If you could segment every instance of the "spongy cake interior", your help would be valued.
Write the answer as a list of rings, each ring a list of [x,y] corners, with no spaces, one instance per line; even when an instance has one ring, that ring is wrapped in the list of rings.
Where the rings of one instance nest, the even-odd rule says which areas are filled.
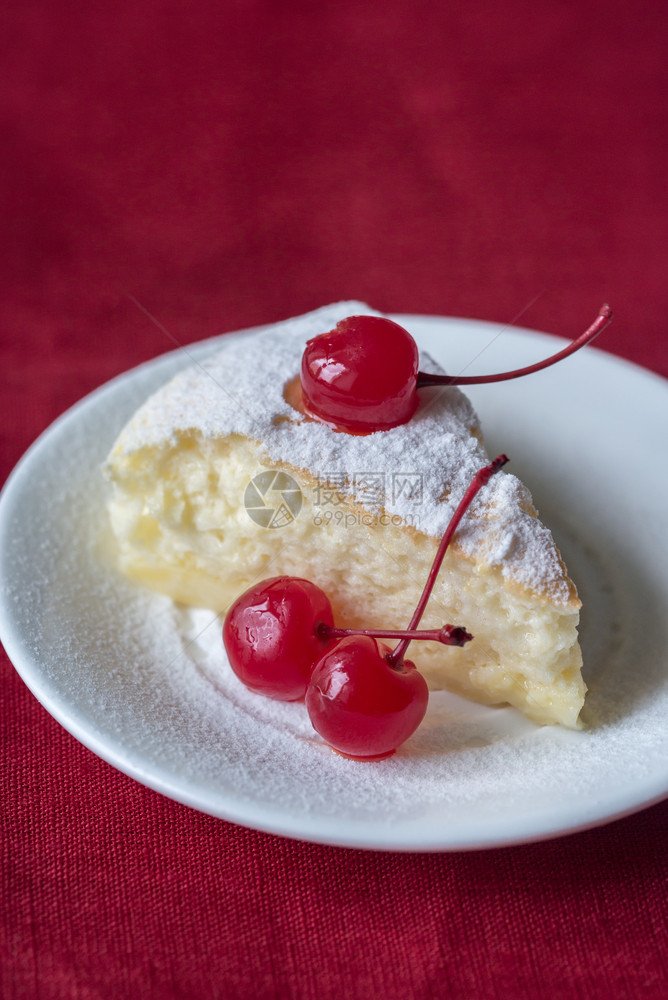
[[[247,586],[264,578],[286,574],[304,577],[320,585],[331,598],[337,623],[345,626],[398,628],[407,625],[423,587],[439,539],[379,505],[364,504],[340,491],[340,482],[330,483],[287,462],[278,462],[266,455],[263,444],[243,435],[206,436],[193,428],[172,434],[169,440],[129,450],[118,449],[110,464],[114,492],[108,504],[121,567],[130,576],[178,601],[224,611]],[[575,726],[584,696],[577,632],[579,603],[572,587],[562,600],[504,575],[502,565],[456,541],[448,553],[421,625],[436,628],[448,622],[467,627],[475,639],[462,649],[415,641],[409,654],[433,688],[446,687],[488,704],[511,703],[536,722]],[[284,471],[297,483],[301,507],[296,515],[274,530],[256,522],[242,501],[250,482],[265,470]],[[494,534],[498,511],[492,503],[476,511],[476,531]],[[536,522],[535,513],[525,497],[523,515]]]

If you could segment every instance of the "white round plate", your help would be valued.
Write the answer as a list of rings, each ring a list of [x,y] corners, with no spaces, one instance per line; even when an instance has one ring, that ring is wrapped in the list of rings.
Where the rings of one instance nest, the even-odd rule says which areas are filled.
[[[668,795],[668,561],[666,557],[668,470],[665,455],[668,391],[663,379],[590,347],[550,369],[514,382],[470,388],[469,393],[480,414],[490,453],[508,452],[513,470],[530,488],[544,521],[551,527],[583,599],[582,638],[588,694],[583,732],[533,726],[510,708],[483,708],[446,693],[432,694],[426,722],[392,759],[376,763],[351,762],[330,752],[315,740],[302,704],[278,706],[241,688],[223,658],[217,621],[210,611],[187,612],[121,578],[105,555],[105,486],[99,468],[122,425],[146,396],[180,368],[226,342],[219,338],[157,358],[100,388],[55,422],[27,453],[10,478],[0,500],[0,636],[21,677],[48,711],[81,742],[120,770],[169,797],[210,814],[278,835],[348,847],[409,851],[463,850],[527,842],[587,828],[637,810]],[[563,340],[532,332],[453,318],[396,316],[449,372],[507,371],[545,357],[564,346]]]

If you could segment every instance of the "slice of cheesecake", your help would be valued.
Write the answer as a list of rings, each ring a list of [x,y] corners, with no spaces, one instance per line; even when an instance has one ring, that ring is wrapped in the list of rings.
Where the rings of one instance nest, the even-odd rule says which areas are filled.
[[[349,627],[406,628],[424,585],[438,542],[473,475],[488,461],[475,411],[458,388],[422,391],[420,407],[408,424],[362,437],[338,432],[307,418],[286,400],[286,388],[298,373],[305,340],[330,329],[345,316],[374,312],[359,302],[343,302],[234,340],[200,365],[190,367],[147,400],[121,433],[104,468],[111,483],[108,507],[121,569],[134,579],[181,602],[222,611],[253,582],[277,575],[301,575],[322,587],[331,599],[337,624]],[[539,520],[526,487],[512,474],[500,473],[482,491],[461,524],[445,560],[420,627],[435,628],[448,622],[466,627],[475,638],[463,648],[415,642],[410,654],[433,688],[446,688],[487,704],[510,703],[534,721],[576,727],[585,692],[577,634],[580,601],[548,529]],[[421,369],[438,371],[431,358],[421,358]]]

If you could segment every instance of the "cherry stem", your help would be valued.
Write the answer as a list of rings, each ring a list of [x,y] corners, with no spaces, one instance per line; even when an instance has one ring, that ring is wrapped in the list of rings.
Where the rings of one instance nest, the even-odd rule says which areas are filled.
[[[427,630],[417,630],[349,629],[330,626],[323,622],[318,622],[315,630],[318,637],[324,640],[362,635],[374,638],[386,638],[390,639],[403,638],[409,640],[429,640],[452,646],[463,646],[474,637],[463,628],[447,624],[439,629]]]
[[[509,460],[505,454],[501,454],[489,464],[478,471],[473,478],[449,523],[439,545],[426,583],[411,620],[407,631],[411,632],[417,629],[427,604],[447,550],[463,516],[477,494],[489,481]],[[401,664],[412,638],[402,638],[392,653],[388,656],[388,660],[392,666],[397,667]]]
[[[542,361],[526,367],[508,372],[484,376],[458,376],[436,375],[428,373],[419,372],[417,378],[417,387],[482,384],[514,379],[546,368],[569,356],[594,339],[611,322],[613,314],[609,305],[604,304],[601,308],[597,317],[588,329],[565,348],[554,355]]]

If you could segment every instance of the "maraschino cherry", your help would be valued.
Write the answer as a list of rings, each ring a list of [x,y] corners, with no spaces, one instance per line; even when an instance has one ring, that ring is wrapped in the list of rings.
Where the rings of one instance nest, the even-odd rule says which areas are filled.
[[[231,667],[244,684],[252,690],[278,700],[290,701],[303,699],[314,663],[332,642],[322,632],[322,627],[334,625],[330,601],[322,589],[307,580],[293,577],[276,577],[262,582],[250,588],[237,599],[227,612],[223,627],[223,640]]]
[[[479,384],[513,379],[553,365],[593,340],[612,320],[612,309],[604,304],[592,325],[567,347],[541,362],[509,372],[483,376],[444,376],[418,372],[418,348],[411,335],[397,323],[386,318],[373,316],[353,316],[340,321],[333,330],[308,340],[302,359],[301,374],[301,404],[308,415],[341,431],[356,434],[365,434],[393,428],[409,421],[418,406],[417,390],[423,387]]]
[[[227,612],[223,627],[223,640],[232,670],[250,690],[277,700],[292,701],[303,699],[314,664],[337,640],[354,636],[405,639],[424,639],[448,645],[462,646],[473,637],[461,627],[449,625],[433,630],[368,630],[334,628],[330,601],[322,589],[304,578],[278,576],[253,585],[236,600]]]
[[[396,664],[392,664],[392,648],[377,639],[366,636],[342,639],[316,663],[306,694],[306,707],[313,727],[331,748],[345,756],[365,760],[378,760],[389,756],[416,731],[426,713],[429,694],[427,684],[412,661],[401,658]]]
[[[405,659],[406,652],[423,614],[447,549],[463,515],[478,492],[508,460],[505,455],[500,455],[476,474],[456,510],[440,543],[425,586],[407,631],[394,650],[370,636],[347,636],[324,653],[314,667],[306,692],[306,706],[313,728],[337,752],[356,759],[377,760],[389,756],[416,731],[426,712],[428,699],[427,684],[412,662]]]

